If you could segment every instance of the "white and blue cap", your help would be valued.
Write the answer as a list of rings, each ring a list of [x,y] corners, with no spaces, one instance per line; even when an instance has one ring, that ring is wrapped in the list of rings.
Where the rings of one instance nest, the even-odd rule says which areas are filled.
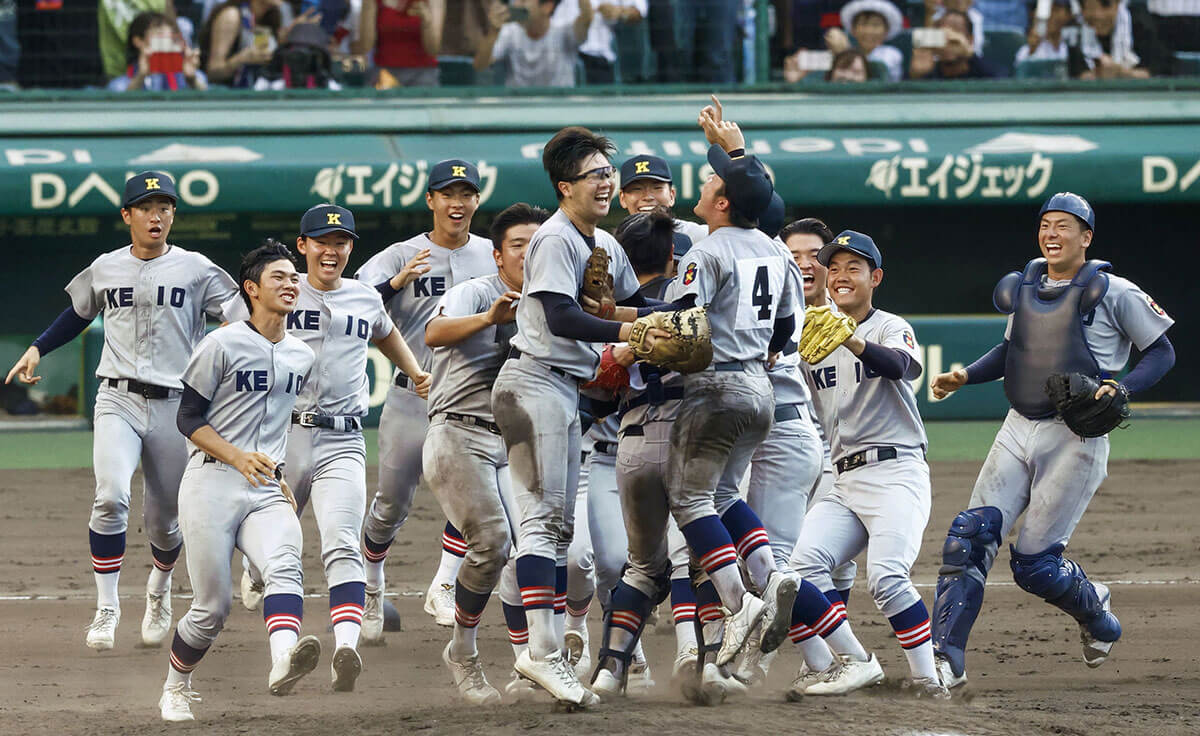
[[[1039,218],[1047,212],[1052,211],[1059,211],[1074,215],[1086,223],[1089,230],[1095,230],[1095,217],[1093,209],[1088,201],[1081,196],[1071,192],[1060,192],[1051,196],[1044,204],[1039,213]]]
[[[882,262],[881,253],[871,237],[853,230],[845,230],[837,235],[831,242],[822,247],[817,256],[818,262],[827,268],[834,254],[840,251],[847,251],[862,256],[869,261],[873,269],[882,268]]]

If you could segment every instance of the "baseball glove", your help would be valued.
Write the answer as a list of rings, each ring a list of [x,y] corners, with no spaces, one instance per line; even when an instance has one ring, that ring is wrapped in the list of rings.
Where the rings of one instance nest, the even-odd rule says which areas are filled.
[[[610,396],[629,386],[630,377],[627,369],[617,361],[614,355],[614,349],[612,345],[608,345],[603,350],[596,376],[590,381],[580,387],[584,390],[598,390]]]
[[[713,357],[710,325],[704,307],[693,307],[685,310],[654,312],[634,321],[628,342],[635,355],[640,359],[665,369],[685,373],[698,372],[708,367]],[[657,328],[670,333],[670,337],[656,340],[651,343],[647,338],[650,328]]]
[[[1077,435],[1083,438],[1092,438],[1106,435],[1130,416],[1129,399],[1128,393],[1124,386],[1112,379],[1102,381],[1079,373],[1051,375],[1046,384],[1046,393],[1054,403],[1057,416]],[[1093,397],[1103,384],[1110,384],[1117,390],[1114,395],[1104,395],[1098,400]]]
[[[609,271],[610,257],[606,250],[600,246],[596,246],[586,263],[581,292],[581,296],[586,296],[595,301],[599,306],[592,314],[603,319],[612,319],[616,307],[613,277]]]
[[[834,312],[827,306],[807,308],[798,349],[799,355],[807,363],[812,365],[822,361],[854,334],[857,327],[856,321],[848,315]]]

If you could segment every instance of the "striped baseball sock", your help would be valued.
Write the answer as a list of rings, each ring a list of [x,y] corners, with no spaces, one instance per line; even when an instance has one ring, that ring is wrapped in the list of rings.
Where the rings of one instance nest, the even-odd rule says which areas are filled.
[[[527,649],[529,637],[527,621],[523,605],[506,603],[502,599],[502,607],[510,642],[513,649],[514,659],[518,658],[522,652]]]
[[[455,622],[452,642],[451,655],[456,661],[461,661],[477,653],[476,631],[491,593],[478,593],[470,590],[459,580],[455,587]]]
[[[443,530],[442,541],[442,550],[438,569],[433,579],[434,584],[449,585],[454,584],[467,552],[467,544],[463,536],[448,520]]]
[[[534,659],[543,658],[561,649],[561,637],[556,639],[555,624],[556,572],[554,559],[530,555],[516,558],[516,575],[527,623],[529,652]]]
[[[868,660],[869,656],[853,633],[851,626],[846,616],[844,604],[836,596],[832,599],[810,583],[802,582],[795,606],[803,604],[805,613],[800,619],[822,637],[833,652],[860,661]]]
[[[762,522],[752,509],[743,501],[739,499],[721,516],[721,521],[735,542],[735,547],[739,556],[744,560],[751,579],[760,592],[765,589],[769,575],[777,569],[770,543]]]
[[[693,554],[709,577],[721,601],[733,613],[740,611],[745,590],[736,564],[737,554],[728,531],[716,515],[711,515],[696,520],[680,528]]]
[[[349,582],[330,587],[329,594],[330,615],[335,638],[335,648],[349,647],[356,649],[361,629],[365,600],[365,584],[361,582]]]
[[[695,630],[695,621],[697,617],[697,605],[696,596],[688,577],[672,579],[671,584],[671,602],[677,649],[677,656],[684,654],[697,645]]]
[[[809,668],[814,671],[826,670],[833,662],[834,654],[830,647],[822,637],[845,625],[846,617],[839,601],[832,604],[812,583],[802,579],[797,597],[793,605],[789,637],[799,648]]]
[[[152,544],[150,545],[154,564],[150,572],[147,584],[147,592],[161,595],[169,590],[173,570],[182,548],[182,543],[170,550],[162,550]]]
[[[89,543],[94,574],[97,590],[97,607],[120,609],[118,590],[119,575],[124,556],[126,544],[126,536],[124,532],[110,535],[100,534],[89,529]]]
[[[650,607],[650,598],[637,589],[629,585],[622,580],[614,590],[610,602],[611,610],[610,615],[608,648],[620,652],[631,652],[631,646],[637,636]],[[613,673],[619,677],[623,668],[623,663],[614,659],[608,663]]]
[[[926,608],[922,600],[918,599],[914,604],[888,619],[904,651],[913,678],[936,678],[937,674],[934,661],[931,637],[931,622]]]
[[[191,674],[208,650],[208,647],[201,649],[190,646],[182,639],[177,629],[170,650],[167,678],[167,685],[181,684],[190,685]]]
[[[568,576],[566,563],[555,567],[554,625],[555,639],[559,646],[563,644],[566,627],[566,596]]]
[[[265,597],[263,601],[263,613],[268,633],[272,661],[288,654],[298,641],[302,618],[303,600],[299,594],[272,594]]]
[[[714,584],[710,578],[702,582],[695,589],[697,605],[697,616],[701,624],[704,642],[707,647],[717,646],[721,643],[723,630],[724,616],[721,601]]]
[[[384,583],[384,565],[388,552],[393,540],[389,539],[385,542],[376,542],[364,533],[363,540],[363,550],[366,587],[376,590],[382,587]]]
[[[566,631],[581,631],[586,629],[586,625],[592,599],[590,597],[582,600],[578,600],[566,599]]]

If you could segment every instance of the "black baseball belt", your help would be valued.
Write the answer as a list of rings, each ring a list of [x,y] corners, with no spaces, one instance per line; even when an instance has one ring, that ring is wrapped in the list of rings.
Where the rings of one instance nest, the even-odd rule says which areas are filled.
[[[180,390],[141,382],[134,379],[124,379],[104,378],[108,386],[117,389],[123,388],[128,392],[150,399],[163,399],[170,398],[172,392],[180,393]]]
[[[312,428],[320,428],[343,432],[358,432],[362,430],[362,422],[360,417],[349,415],[324,415],[314,412],[292,412],[291,424]]]
[[[600,441],[593,442],[593,451],[606,455],[613,456],[617,455],[617,448],[618,446],[616,442]]]
[[[221,464],[222,461],[207,453],[204,453],[202,464],[207,464],[211,463],[216,464]],[[276,466],[273,474],[275,479],[278,481],[282,481],[283,477],[283,464],[281,463]]]
[[[397,372],[394,379],[394,385],[398,387],[404,388],[408,388],[410,384],[408,377],[404,373]]]
[[[535,361],[544,368],[554,374],[573,380],[578,381],[579,379],[560,368],[543,364],[539,361]],[[510,349],[508,357],[510,359],[517,359],[521,358],[523,353],[515,347]]]
[[[794,403],[792,404],[776,405],[774,412],[774,421],[778,423],[780,422],[801,419],[801,412],[800,410],[801,404]]]
[[[482,428],[496,435],[500,435],[501,431],[499,427],[495,422],[489,421],[473,415],[469,415],[446,412],[440,414],[449,420],[468,425]]]
[[[860,451],[837,460],[834,464],[839,474],[871,463],[893,459],[897,458],[897,449],[893,447],[877,447]]]

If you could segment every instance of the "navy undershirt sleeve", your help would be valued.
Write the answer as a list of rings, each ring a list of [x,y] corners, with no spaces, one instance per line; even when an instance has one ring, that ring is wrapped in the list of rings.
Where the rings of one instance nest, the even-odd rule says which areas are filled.
[[[611,343],[620,342],[620,333],[621,323],[601,319],[585,312],[575,300],[563,294],[552,292],[539,292],[531,295],[541,301],[545,314],[548,330],[557,337],[595,343]]]
[[[190,438],[195,431],[208,424],[206,414],[211,402],[184,382],[182,395],[177,415],[177,427],[184,436]]]
[[[966,368],[967,374],[966,385],[972,385],[994,381],[1004,376],[1009,340],[1004,340],[975,361]]]
[[[688,294],[673,302],[661,302],[657,300],[645,299],[647,306],[640,306],[637,310],[637,316],[642,317],[654,312],[667,311],[676,311],[691,308],[695,302],[695,294]]]
[[[1172,344],[1164,334],[1148,347],[1137,364],[1125,377],[1122,383],[1131,394],[1142,392],[1152,387],[1173,367],[1176,358],[1174,349]]]
[[[380,294],[384,303],[386,303],[398,293],[398,290],[392,287],[390,279],[375,286],[376,289]]]
[[[781,352],[787,345],[793,336],[795,329],[795,315],[789,315],[786,317],[775,319],[774,328],[768,347],[769,352],[774,353]]]
[[[72,307],[67,307],[31,345],[36,346],[43,357],[55,349],[70,342],[87,328],[91,321],[79,316]]]
[[[864,350],[859,357],[864,365],[890,380],[900,380],[905,374],[911,361],[911,356],[898,349],[886,347],[880,344],[866,341]]]

